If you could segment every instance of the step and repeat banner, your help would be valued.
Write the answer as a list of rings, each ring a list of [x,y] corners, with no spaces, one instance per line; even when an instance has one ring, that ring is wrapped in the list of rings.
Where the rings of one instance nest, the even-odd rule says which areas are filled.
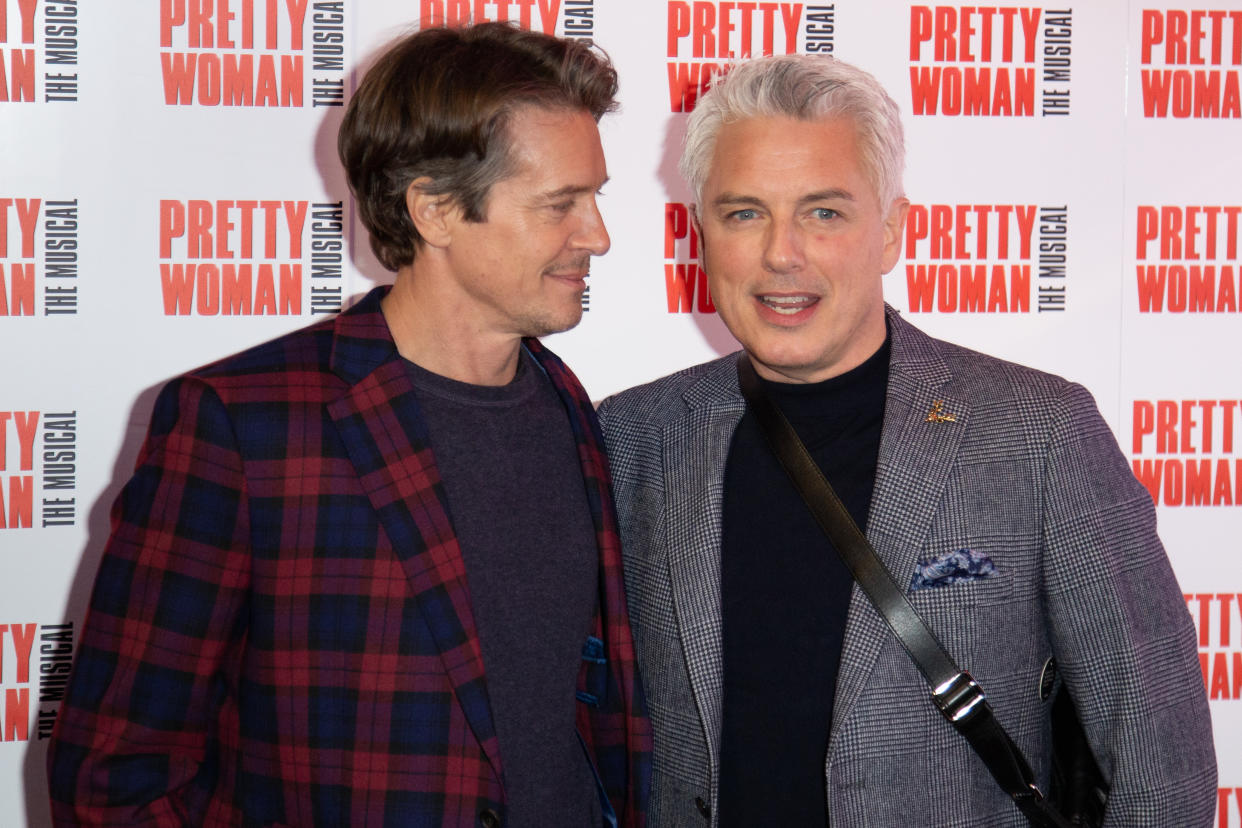
[[[0,825],[48,825],[43,762],[81,628],[85,602],[107,534],[110,504],[132,468],[158,387],[178,373],[334,313],[389,276],[373,259],[336,160],[335,137],[344,106],[371,56],[384,42],[413,27],[499,19],[559,35],[592,39],[609,53],[620,72],[622,109],[601,124],[611,177],[601,204],[614,246],[594,267],[580,327],[549,339],[596,398],[736,349],[714,310],[689,216],[691,195],[675,172],[687,114],[733,58],[799,52],[839,56],[872,71],[900,104],[907,131],[909,213],[902,260],[885,281],[888,301],[931,334],[1069,377],[1088,386],[1159,509],[1161,531],[1197,626],[1220,763],[1219,826],[1242,826],[1242,372],[1242,255],[1242,1],[1111,0],[984,7],[867,0],[809,3],[678,0],[63,0],[0,0]]]

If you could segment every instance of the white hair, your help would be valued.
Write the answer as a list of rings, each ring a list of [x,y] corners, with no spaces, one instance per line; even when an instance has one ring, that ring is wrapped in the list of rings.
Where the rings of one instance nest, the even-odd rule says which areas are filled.
[[[827,56],[789,55],[757,58],[735,64],[702,96],[690,117],[679,169],[693,190],[696,201],[700,201],[720,130],[724,124],[756,117],[784,116],[806,121],[832,117],[848,118],[855,124],[863,162],[882,210],[903,194],[904,141],[898,106],[872,75],[852,65]]]

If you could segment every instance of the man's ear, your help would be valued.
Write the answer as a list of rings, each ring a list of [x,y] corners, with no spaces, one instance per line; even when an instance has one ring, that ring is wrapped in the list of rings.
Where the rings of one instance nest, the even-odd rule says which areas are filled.
[[[894,268],[901,254],[901,246],[907,213],[910,206],[909,200],[903,196],[893,201],[884,220],[883,232],[884,236],[884,245],[882,257],[882,273],[886,274]]]
[[[428,177],[420,177],[411,183],[405,193],[405,199],[407,211],[420,237],[428,244],[434,247],[445,247],[451,239],[453,219],[458,210],[451,198],[443,194],[437,194],[427,191],[431,181]]]

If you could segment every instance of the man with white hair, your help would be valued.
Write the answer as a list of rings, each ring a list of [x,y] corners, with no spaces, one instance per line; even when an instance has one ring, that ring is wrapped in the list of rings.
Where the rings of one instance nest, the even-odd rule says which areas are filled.
[[[700,102],[691,117],[681,168],[694,190],[703,261],[718,313],[745,350],[619,394],[600,406],[621,523],[630,614],[656,738],[650,816],[652,825],[1020,826],[1050,780],[1053,701],[1067,691],[1110,790],[1104,823],[1121,826],[1208,825],[1214,813],[1216,774],[1210,722],[1190,618],[1157,533],[1152,500],[1136,480],[1086,389],[1065,380],[929,338],[884,304],[881,279],[897,262],[908,201],[902,196],[903,136],[896,105],[871,76],[840,61],[794,54],[736,65]],[[785,416],[906,599],[956,663],[972,704],[971,674],[987,692],[992,715],[1030,765],[1023,797],[1010,797],[947,717],[983,721],[945,698],[942,718],[916,665],[843,563],[774,453],[757,413],[773,406]]]

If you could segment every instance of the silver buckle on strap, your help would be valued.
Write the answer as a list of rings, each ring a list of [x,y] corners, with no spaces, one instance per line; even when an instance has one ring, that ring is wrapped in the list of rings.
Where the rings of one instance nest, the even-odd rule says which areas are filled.
[[[959,722],[968,717],[986,697],[982,690],[969,673],[962,671],[936,687],[932,693],[933,699],[943,715],[951,722]]]

